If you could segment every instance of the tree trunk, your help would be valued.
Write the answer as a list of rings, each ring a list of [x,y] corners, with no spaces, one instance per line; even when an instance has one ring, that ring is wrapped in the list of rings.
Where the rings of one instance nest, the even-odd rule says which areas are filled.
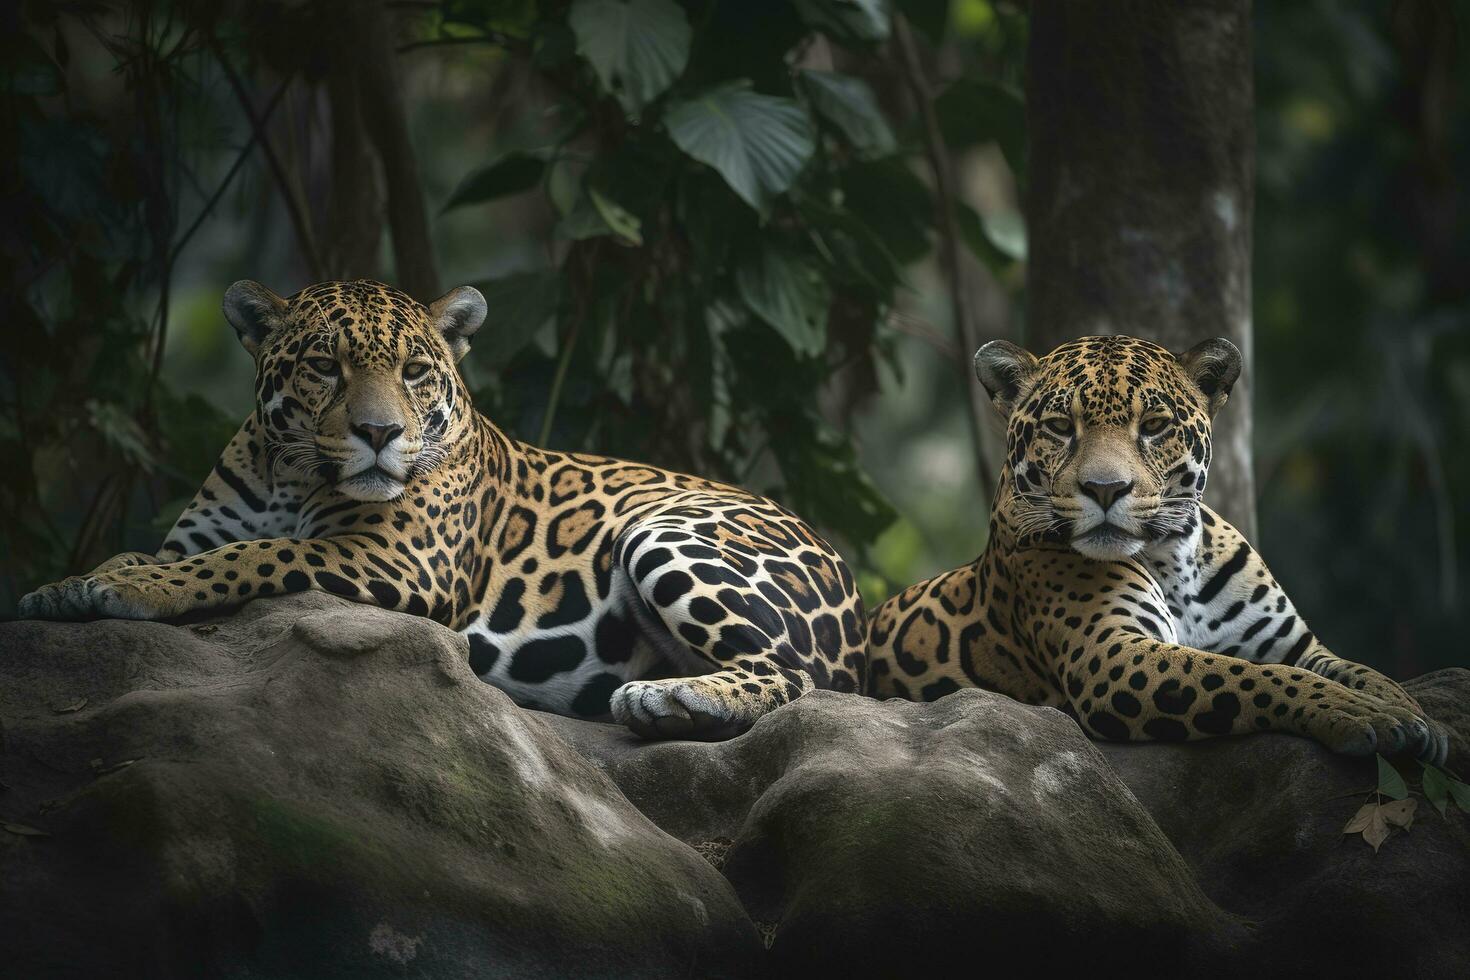
[[[1244,354],[1245,371],[1215,423],[1214,452],[1206,500],[1249,538],[1255,535],[1255,507],[1251,449],[1251,359],[1250,253],[1254,170],[1253,95],[1249,0],[1115,0],[1107,3],[1042,0],[1032,4],[1027,79],[1030,156],[1026,206],[1029,233],[1028,316],[1030,346],[1042,353],[1078,335],[1120,333],[1138,335],[1178,351],[1215,335],[1231,339]]]
[[[359,63],[360,91],[365,98],[367,128],[382,162],[398,287],[425,304],[439,298],[441,291],[414,150],[410,139],[395,47],[387,12],[382,5],[370,5],[359,14],[366,55]]]
[[[350,0],[325,0],[316,6],[320,35],[324,39],[327,67],[325,86],[330,106],[330,182],[320,243],[326,275],[331,279],[380,278],[378,256],[383,224],[383,204],[375,157],[363,116],[378,109],[370,104],[361,82],[358,59],[363,43],[359,8]]]

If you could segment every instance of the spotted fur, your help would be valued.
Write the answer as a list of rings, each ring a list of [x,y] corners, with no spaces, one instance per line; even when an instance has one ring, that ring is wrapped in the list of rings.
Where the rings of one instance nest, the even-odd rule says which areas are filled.
[[[237,283],[226,296],[225,313],[257,362],[257,405],[155,555],[120,555],[86,575],[44,587],[21,600],[22,616],[64,619],[107,617],[161,619],[309,588],[433,619],[467,636],[472,670],[526,705],[590,718],[610,714],[642,735],[723,738],[748,728],[760,715],[815,688],[857,692],[865,683],[864,614],[850,571],[829,544],[784,507],[740,489],[619,459],[548,451],[514,441],[474,409],[455,366],[487,312],[481,294],[465,286],[426,308],[386,285],[363,281],[316,285],[284,300],[255,283]]]
[[[1201,502],[1211,456],[1211,417],[1224,403],[1240,369],[1240,353],[1226,340],[1209,341],[1177,357],[1159,346],[1129,337],[1090,337],[1066,344],[1041,360],[1005,341],[988,344],[976,354],[977,371],[1007,423],[1007,458],[992,509],[988,547],[975,562],[914,585],[881,606],[870,620],[871,691],[878,696],[931,700],[968,685],[1067,710],[1093,736],[1110,739],[1177,741],[1257,731],[1282,731],[1312,737],[1335,751],[1352,754],[1408,751],[1428,760],[1443,760],[1448,740],[1401,687],[1375,670],[1335,657],[1312,633],[1258,555],[1237,531]]]

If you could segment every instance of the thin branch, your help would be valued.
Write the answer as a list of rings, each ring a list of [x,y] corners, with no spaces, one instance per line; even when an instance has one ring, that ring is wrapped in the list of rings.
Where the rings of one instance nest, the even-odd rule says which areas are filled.
[[[252,130],[251,136],[240,152],[222,180],[189,227],[180,238],[174,247],[170,263],[176,262],[184,247],[209,216],[241,169],[258,142],[258,131]],[[280,86],[267,104],[262,114],[262,122],[268,122],[291,84],[292,79],[288,78]]]
[[[956,338],[963,352],[974,352],[979,346],[963,276],[955,203],[958,197],[948,152],[939,124],[932,91],[922,72],[914,39],[906,18],[896,12],[892,19],[893,34],[905,78],[919,109],[923,126],[926,155],[933,174],[938,207],[941,261],[947,283]],[[986,493],[996,492],[997,476],[990,471],[983,428],[988,399],[983,397],[967,358],[962,357],[958,363],[969,407],[967,414],[978,474]]]
[[[221,67],[231,88],[249,121],[255,140],[259,143],[273,177],[277,184],[298,240],[307,262],[313,282],[325,279],[323,272],[324,267],[314,241],[304,207],[297,198],[265,130],[264,121],[254,108],[242,81],[229,62],[217,38],[211,34],[206,41]]]
[[[487,44],[511,50],[517,50],[527,47],[524,43],[510,36],[496,32],[489,32],[483,35],[459,37],[453,36],[436,37],[406,43],[396,47],[396,52],[401,54],[424,48],[477,44]]]
[[[886,318],[887,325],[897,331],[916,338],[928,344],[949,360],[961,362],[961,369],[967,369],[966,359],[957,342],[953,338],[948,337],[924,320],[895,310],[890,312]]]

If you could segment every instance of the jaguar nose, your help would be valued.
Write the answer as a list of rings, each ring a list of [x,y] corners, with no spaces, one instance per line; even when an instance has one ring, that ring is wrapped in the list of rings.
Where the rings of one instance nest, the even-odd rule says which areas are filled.
[[[1096,501],[1105,513],[1111,507],[1113,503],[1125,496],[1134,488],[1134,481],[1112,480],[1110,481],[1083,481],[1080,488],[1084,494]]]
[[[369,445],[376,452],[380,452],[396,438],[404,432],[404,427],[396,423],[358,422],[351,425],[351,431]]]

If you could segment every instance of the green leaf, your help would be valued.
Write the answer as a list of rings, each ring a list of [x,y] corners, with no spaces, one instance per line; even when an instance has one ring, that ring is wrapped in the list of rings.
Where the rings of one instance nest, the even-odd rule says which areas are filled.
[[[680,177],[676,216],[691,245],[692,268],[699,278],[690,285],[699,285],[722,274],[732,251],[741,254],[759,237],[759,219],[714,171],[706,168],[689,169]]]
[[[105,443],[117,451],[126,459],[146,472],[152,472],[157,461],[148,436],[127,409],[117,403],[90,399],[85,403],[89,424]]]
[[[815,150],[815,137],[811,120],[799,104],[790,99],[761,95],[751,90],[748,81],[740,81],[713,88],[696,97],[671,106],[664,120],[672,140],[689,156],[714,168],[741,198],[764,215],[773,197],[788,190]]]
[[[746,306],[781,335],[797,354],[818,355],[825,349],[827,313],[831,293],[817,265],[792,251],[779,246],[767,245],[751,260],[741,265],[736,274],[737,291]]]
[[[598,191],[596,187],[588,186],[587,191],[591,202],[608,227],[616,237],[632,245],[642,245],[641,223],[636,216]]]
[[[960,237],[972,254],[993,271],[999,271],[1012,263],[1012,259],[994,245],[985,228],[985,223],[977,211],[962,203],[957,203],[955,215],[957,228]]]
[[[1013,172],[1019,175],[1024,172],[1026,149],[1026,126],[1024,101],[1019,91],[992,81],[962,77],[951,84],[935,101],[934,107],[945,142],[952,149],[960,149],[991,141],[998,144]]]
[[[561,277],[555,269],[512,274],[474,284],[484,295],[488,309],[486,323],[476,335],[474,347],[477,360],[486,360],[493,369],[500,367],[526,345],[541,327],[555,315],[559,301]]]
[[[856,77],[825,71],[803,70],[798,75],[803,90],[819,116],[837,128],[855,149],[867,156],[884,156],[895,149],[894,136],[867,83]]]
[[[660,137],[657,141],[628,142],[609,155],[601,157],[585,175],[572,208],[557,228],[557,236],[577,240],[610,235],[620,244],[643,245],[642,229],[646,223],[654,221],[665,201],[664,188],[676,162],[676,150]]]
[[[1378,784],[1377,788],[1379,793],[1392,799],[1397,800],[1405,799],[1408,793],[1407,787],[1403,778],[1387,759],[1377,754]]]
[[[1448,793],[1462,812],[1470,814],[1470,785],[1452,777],[1448,779]]]
[[[880,302],[889,302],[893,289],[902,282],[902,272],[886,242],[857,216],[843,207],[804,197],[799,203],[799,210],[808,227],[808,232],[823,254],[829,256],[834,268],[833,284],[866,289]]]
[[[662,94],[684,69],[688,59],[692,31],[684,11],[672,0],[576,0],[570,9],[569,22],[577,41],[577,50],[592,66],[605,90],[614,95],[628,112],[636,112]]]
[[[1442,817],[1446,815],[1449,798],[1449,777],[1436,767],[1426,763],[1420,763],[1423,769],[1422,788],[1425,796],[1428,800],[1438,811]]]
[[[796,0],[796,8],[805,22],[840,39],[867,42],[884,41],[889,35],[891,25],[887,3],[883,0]]]
[[[513,152],[492,163],[468,174],[460,183],[444,206],[443,212],[469,204],[476,204],[523,192],[532,188],[540,181],[547,165],[542,159],[520,152]]]
[[[962,203],[956,203],[956,221],[960,235],[973,253],[990,267],[997,270],[1013,261],[1024,261],[1027,253],[1027,237],[1024,219],[1018,212],[1005,212],[984,216]]]

